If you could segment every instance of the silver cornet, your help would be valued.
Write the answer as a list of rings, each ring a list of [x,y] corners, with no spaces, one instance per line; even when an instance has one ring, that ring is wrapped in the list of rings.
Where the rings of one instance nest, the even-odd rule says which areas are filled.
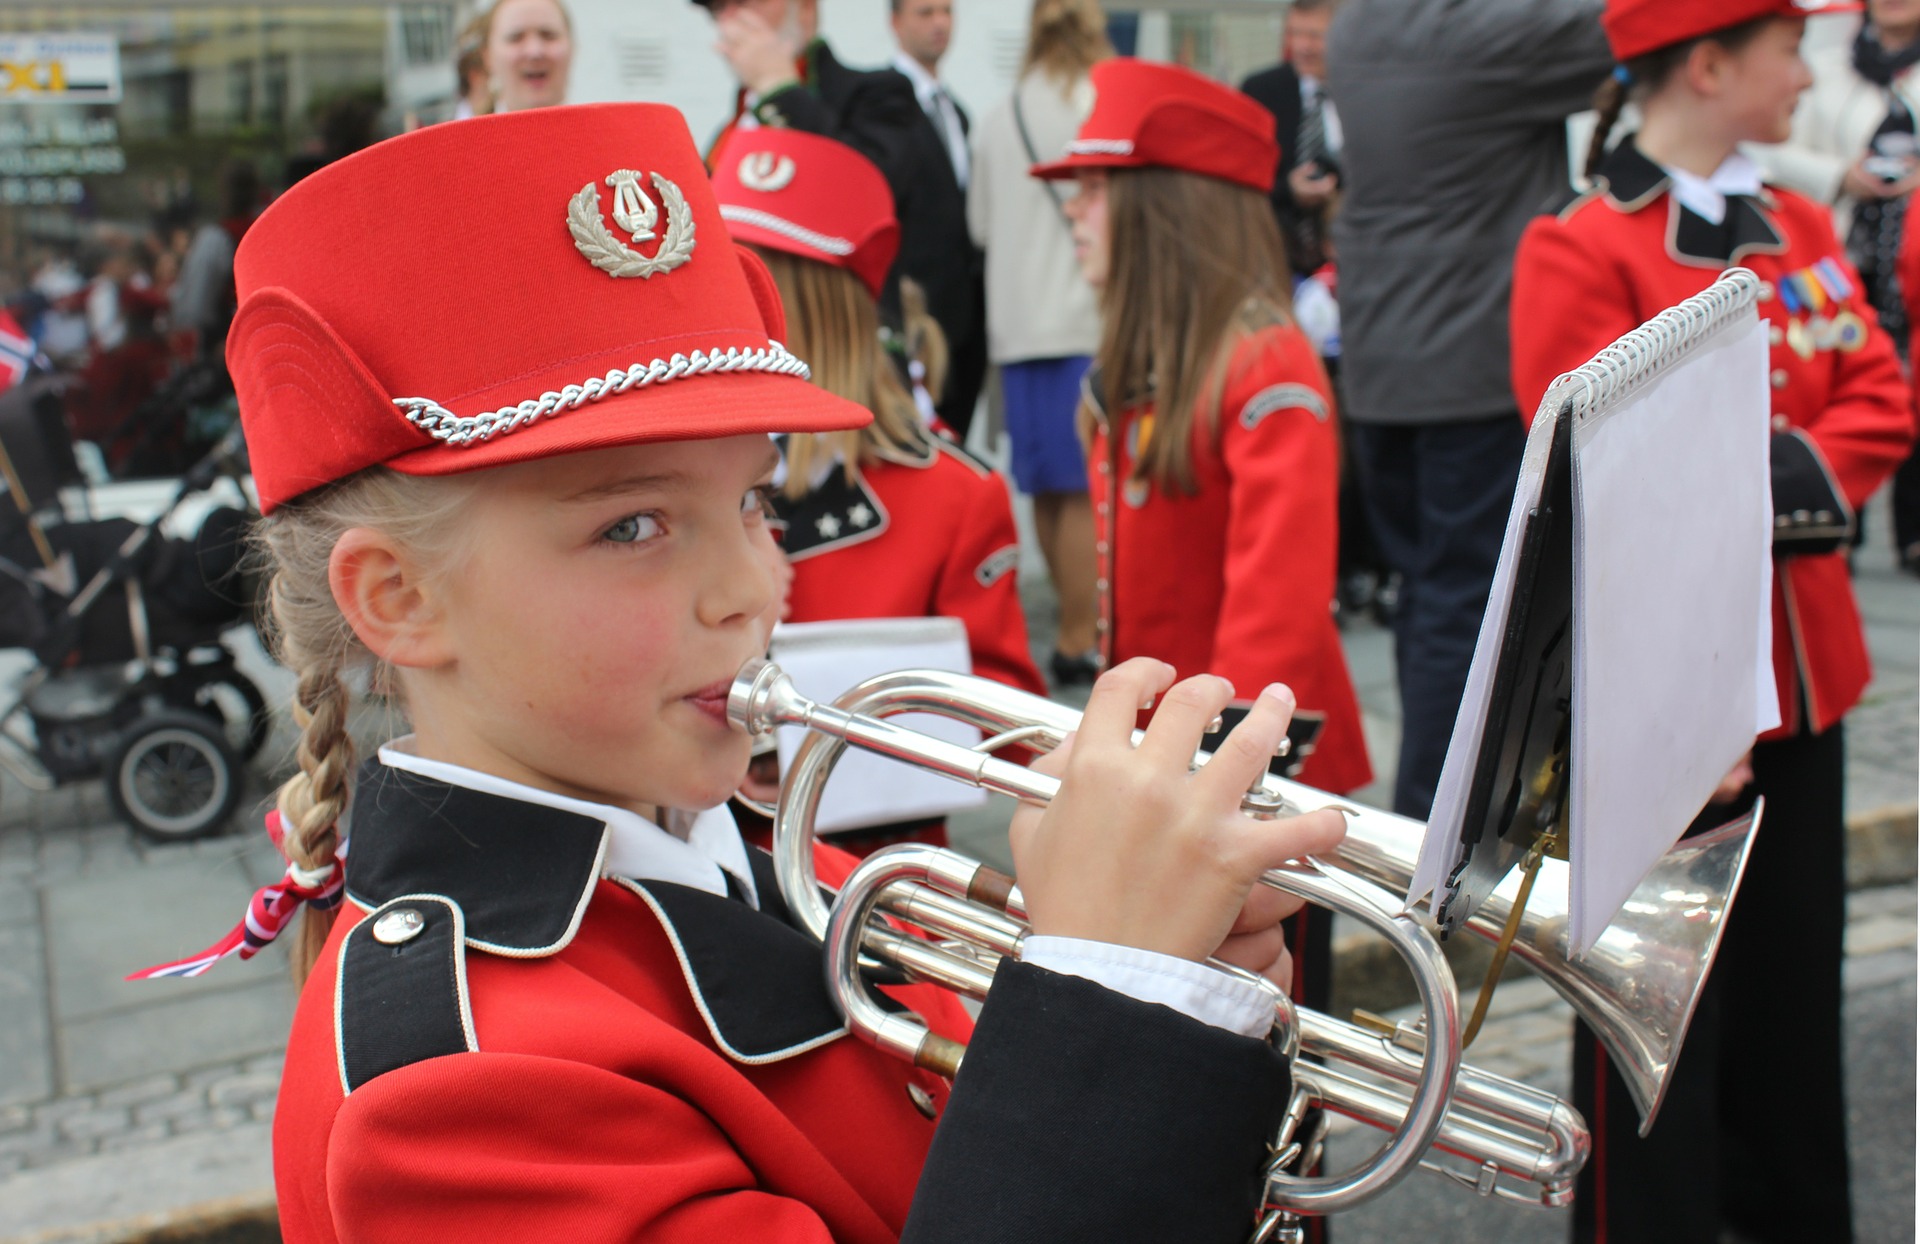
[[[1586,1124],[1568,1103],[1530,1086],[1463,1065],[1455,982],[1432,934],[1403,904],[1426,828],[1420,822],[1354,805],[1286,779],[1264,776],[1243,798],[1243,811],[1268,818],[1335,806],[1347,815],[1348,835],[1332,858],[1307,860],[1266,874],[1265,883],[1361,921],[1395,947],[1414,975],[1423,1015],[1390,1035],[1295,1007],[1275,988],[1274,1040],[1293,1058],[1295,1095],[1268,1165],[1267,1207],[1256,1241],[1295,1239],[1297,1216],[1340,1213],[1382,1193],[1418,1164],[1485,1195],[1550,1207],[1567,1205],[1590,1145]],[[814,875],[812,829],[826,781],[849,744],[1014,798],[1048,802],[1060,782],[992,754],[1015,743],[1048,751],[1079,725],[1079,712],[985,679],[935,670],[900,671],[863,682],[828,707],[801,696],[777,665],[755,660],[740,670],[728,699],[729,719],[754,734],[788,724],[810,728],[785,775],[774,821],[774,860],[782,894],[797,918],[827,946],[827,988],[854,1033],[873,1044],[951,1077],[965,1050],[876,1002],[861,972],[863,957],[980,1000],[1001,957],[1017,956],[1027,927],[1019,891],[1010,879],[953,851],[911,844],[879,851],[854,872],[829,908]],[[1635,892],[1593,949],[1576,961],[1568,957],[1567,865],[1545,860],[1517,926],[1512,950],[1568,1000],[1609,1049],[1642,1113],[1643,1134],[1657,1112],[1745,864],[1752,815],[1671,850]],[[1302,1177],[1288,1171],[1312,1167],[1320,1136],[1299,1133],[1314,1106],[1392,1133],[1374,1157],[1342,1176]],[[902,713],[933,713],[971,724],[989,736],[972,749],[887,722]],[[1519,879],[1510,876],[1466,926],[1488,939],[1500,939],[1512,914]],[[881,913],[930,933],[932,939],[903,935],[877,917]]]

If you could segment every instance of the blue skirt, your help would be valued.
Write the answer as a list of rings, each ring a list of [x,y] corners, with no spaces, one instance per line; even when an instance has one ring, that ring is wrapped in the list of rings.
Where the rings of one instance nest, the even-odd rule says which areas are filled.
[[[1023,494],[1083,493],[1089,490],[1085,453],[1075,426],[1081,382],[1092,360],[1087,355],[1004,363],[1001,368],[1006,424],[1010,439],[1012,471],[1017,486]]]

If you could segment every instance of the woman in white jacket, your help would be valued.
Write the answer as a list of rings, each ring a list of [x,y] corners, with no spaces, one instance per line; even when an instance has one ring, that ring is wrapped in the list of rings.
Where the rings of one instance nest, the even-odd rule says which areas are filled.
[[[986,317],[990,359],[1000,368],[1016,486],[1032,498],[1036,533],[1059,599],[1060,623],[1050,671],[1056,685],[1090,681],[1097,670],[1094,530],[1085,460],[1075,421],[1082,379],[1098,343],[1100,323],[1093,292],[1081,275],[1063,205],[1075,188],[1029,177],[1030,166],[1060,156],[1092,106],[1089,68],[1113,54],[1098,0],[1034,0],[1022,70],[1014,92],[974,128],[967,216],[974,241],[986,254]]]

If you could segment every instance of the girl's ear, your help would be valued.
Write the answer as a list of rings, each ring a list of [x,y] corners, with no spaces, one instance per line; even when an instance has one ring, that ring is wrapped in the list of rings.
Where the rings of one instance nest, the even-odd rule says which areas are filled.
[[[1727,47],[1712,38],[1698,39],[1687,52],[1681,71],[1688,86],[1697,94],[1710,98],[1718,97],[1723,92],[1725,74],[1731,55]]]
[[[329,559],[329,582],[335,601],[351,628],[377,659],[398,667],[433,668],[452,660],[437,596],[427,590],[421,570],[397,543],[380,531],[365,527],[348,529],[337,541]]]

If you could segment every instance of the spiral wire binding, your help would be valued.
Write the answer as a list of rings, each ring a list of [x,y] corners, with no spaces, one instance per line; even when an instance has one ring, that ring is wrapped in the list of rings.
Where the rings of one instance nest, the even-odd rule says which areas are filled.
[[[1557,377],[1543,398],[1536,418],[1562,408],[1575,417],[1593,416],[1622,405],[1629,397],[1682,363],[1694,353],[1744,317],[1757,304],[1762,282],[1752,270],[1736,267],[1727,270],[1712,286],[1663,312],[1610,345],[1582,367]]]

